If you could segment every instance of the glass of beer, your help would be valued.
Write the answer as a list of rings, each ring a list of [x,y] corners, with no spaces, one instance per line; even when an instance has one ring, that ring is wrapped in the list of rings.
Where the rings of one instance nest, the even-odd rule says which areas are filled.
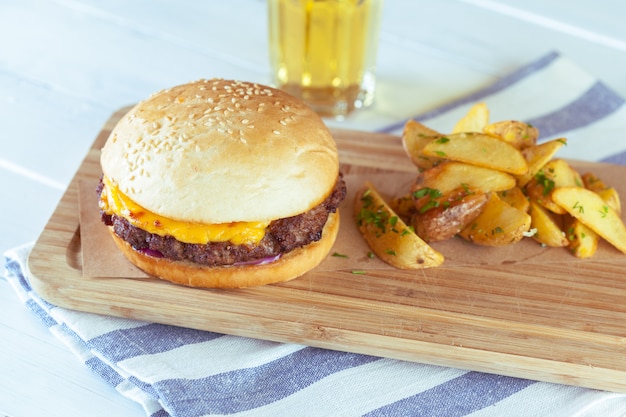
[[[383,0],[268,0],[269,14],[269,40],[273,82],[275,86],[301,99],[321,116],[343,118],[356,108],[368,107],[373,101],[375,86],[375,65]]]

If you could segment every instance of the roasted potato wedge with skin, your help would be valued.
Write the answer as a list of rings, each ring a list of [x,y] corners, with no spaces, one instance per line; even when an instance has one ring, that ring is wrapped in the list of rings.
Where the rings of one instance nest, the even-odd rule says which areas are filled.
[[[365,183],[362,189],[356,194],[354,204],[354,214],[358,227],[367,243],[375,254],[383,261],[394,267],[402,269],[420,269],[440,266],[444,261],[444,256],[425,242],[393,212],[371,183]]]
[[[616,213],[621,214],[621,202],[619,194],[614,188],[610,187],[596,192],[612,209],[616,211]]]
[[[406,194],[392,199],[388,202],[389,207],[406,223],[410,223],[412,217],[417,211],[413,197],[411,192]]]
[[[485,103],[475,103],[468,111],[455,125],[451,133],[472,132],[483,132],[483,129],[489,124],[489,110]]]
[[[479,133],[460,133],[445,136],[432,140],[425,145],[422,150],[422,154],[431,157],[437,157],[466,163],[519,175],[526,173],[528,169],[527,163],[521,152],[509,144],[492,136]]]
[[[588,172],[581,175],[581,179],[582,179],[584,187],[592,191],[597,192],[604,190],[609,188],[602,180],[593,173]]]
[[[459,233],[461,237],[476,244],[487,246],[502,246],[517,242],[523,238],[530,228],[531,220],[530,215],[509,205],[500,199],[496,193],[491,193],[490,197],[479,216]]]
[[[553,201],[560,206],[572,216],[579,220],[623,253],[626,253],[626,227],[617,212],[606,203],[599,195],[594,192],[581,187],[561,187],[554,190],[552,194]]]
[[[552,196],[553,192],[560,187],[583,187],[582,177],[565,161],[561,159],[553,159],[544,165],[544,166],[526,186],[525,188],[529,198],[551,211],[558,214],[565,214],[566,210],[554,202]]]
[[[572,254],[580,259],[592,257],[595,253],[597,249],[599,240],[599,235],[579,220],[568,215],[569,217],[568,225],[566,227],[566,233],[568,241],[568,246]]]
[[[513,188],[516,182],[514,177],[504,172],[460,162],[447,161],[420,173],[416,179],[413,191],[422,188],[436,189],[442,194],[446,194],[460,187],[471,188],[484,192],[501,191]]]
[[[454,192],[449,195],[447,199],[441,203],[422,212],[417,212],[412,219],[412,224],[417,234],[427,242],[433,242],[445,240],[453,237],[463,229],[468,224],[474,220],[481,212],[488,199],[487,194],[481,192],[464,195],[460,198],[456,197]],[[463,189],[462,193],[466,193]]]
[[[594,255],[597,249],[600,236],[594,231],[577,219],[570,216],[567,229],[567,236],[570,250],[577,258],[588,258]],[[619,196],[617,192],[614,188],[608,186],[601,180],[592,173],[586,173],[581,176],[586,188],[598,194],[618,215],[621,214],[621,204]]]
[[[486,125],[483,130],[486,133],[495,136],[521,150],[535,145],[539,135],[538,129],[531,125],[520,121],[511,120],[507,121],[502,121]]]
[[[605,202],[619,214],[621,214],[621,200],[618,192],[612,187],[607,186],[603,181],[594,174],[589,172],[582,175],[581,177],[585,188],[595,192],[602,197]]]
[[[441,159],[434,156],[427,156],[422,154],[423,147],[429,142],[443,135],[414,120],[409,120],[405,125],[402,135],[402,141],[403,147],[413,164],[421,170],[427,169],[440,163]]]
[[[536,230],[532,237],[541,244],[551,247],[563,247],[568,246],[569,242],[561,226],[562,220],[554,214],[535,202],[530,202],[529,213],[531,217],[531,229],[536,229]]]
[[[524,193],[521,188],[517,187],[513,187],[513,188],[498,192],[498,196],[505,202],[514,207],[522,211],[527,212],[529,208],[530,203],[527,197]]]
[[[556,139],[538,145],[523,149],[522,153],[528,164],[528,172],[524,174],[516,176],[518,186],[523,187],[543,168],[545,164],[551,160],[560,148],[566,144],[566,139]]]

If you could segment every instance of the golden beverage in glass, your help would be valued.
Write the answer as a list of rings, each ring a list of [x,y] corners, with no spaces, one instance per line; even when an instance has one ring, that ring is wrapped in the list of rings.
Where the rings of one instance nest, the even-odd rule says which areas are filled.
[[[383,0],[268,0],[269,10],[269,35],[270,53],[274,82],[277,87],[303,100],[322,116],[343,117],[354,109],[369,106],[374,99],[375,77],[374,72]]]

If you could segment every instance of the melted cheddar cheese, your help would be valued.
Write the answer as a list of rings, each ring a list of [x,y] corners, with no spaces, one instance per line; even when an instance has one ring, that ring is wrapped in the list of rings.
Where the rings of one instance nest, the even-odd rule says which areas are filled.
[[[159,236],[172,236],[181,242],[195,244],[206,244],[210,242],[224,242],[229,241],[235,245],[246,244],[257,244],[265,235],[265,231],[270,222],[239,222],[215,224],[191,223],[163,217],[143,208],[134,202],[119,190],[108,178],[104,177],[103,181],[105,186],[100,197],[99,207],[107,214],[115,214],[128,220],[132,225]]]

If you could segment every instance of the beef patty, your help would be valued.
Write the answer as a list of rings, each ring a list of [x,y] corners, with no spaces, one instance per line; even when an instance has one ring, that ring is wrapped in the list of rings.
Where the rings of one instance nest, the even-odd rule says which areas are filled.
[[[277,256],[319,240],[322,235],[322,231],[330,213],[335,212],[346,194],[346,186],[341,174],[331,194],[319,205],[306,212],[296,216],[279,219],[271,222],[263,239],[256,245],[247,244],[235,245],[229,242],[211,242],[207,244],[193,244],[180,242],[171,236],[161,236],[153,234],[132,225],[125,219],[116,215],[111,215],[101,212],[102,221],[108,226],[112,226],[115,233],[122,239],[129,243],[134,249],[157,256],[179,261],[188,261],[209,266],[230,265],[254,261]],[[102,190],[102,182],[98,189],[98,196]]]

